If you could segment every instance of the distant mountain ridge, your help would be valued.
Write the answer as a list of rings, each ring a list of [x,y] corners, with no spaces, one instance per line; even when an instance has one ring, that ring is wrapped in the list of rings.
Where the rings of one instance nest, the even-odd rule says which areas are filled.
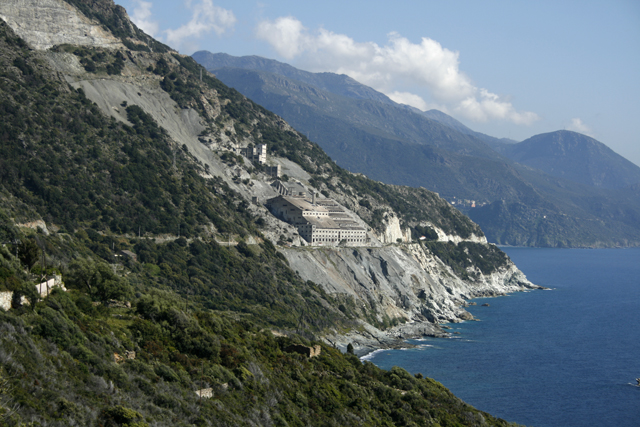
[[[626,159],[595,139],[576,132],[563,130],[534,136],[517,144],[506,147],[502,152],[506,156],[522,164],[539,169],[553,176],[564,178],[590,186],[613,189],[627,187],[631,185],[640,183],[640,167]]]
[[[349,76],[326,72],[322,73],[314,73],[301,70],[282,62],[257,56],[234,57],[225,53],[211,53],[207,51],[198,51],[191,56],[208,70],[224,68],[239,68],[247,70],[265,71],[293,79],[332,93],[354,99],[371,100],[398,107],[429,118],[467,135],[471,135],[483,141],[493,148],[501,148],[505,144],[516,142],[511,140],[500,139],[474,131],[452,117],[438,110],[422,111],[414,107],[396,103],[387,96],[369,87],[358,82]]]
[[[333,73],[312,73],[298,69],[288,64],[258,56],[235,57],[224,53],[213,54],[207,51],[198,51],[191,56],[207,69],[230,68],[238,68],[265,71],[283,76],[309,84],[321,89],[340,95],[355,99],[370,99],[389,104],[395,103],[385,95],[370,88],[345,75],[341,75]]]
[[[624,194],[610,192],[551,175],[527,165],[521,165],[500,153],[512,148],[512,143],[475,132],[440,111],[422,112],[412,107],[397,104],[372,89],[366,90],[350,78],[326,73],[309,73],[275,61],[257,57],[232,58],[228,55],[197,52],[193,57],[224,82],[263,106],[279,115],[320,145],[341,166],[383,182],[417,187],[422,186],[438,193],[468,215],[481,226],[490,241],[501,244],[543,246],[626,246],[640,239],[640,202]],[[475,209],[464,200],[476,200]],[[378,100],[362,98],[376,94]]]

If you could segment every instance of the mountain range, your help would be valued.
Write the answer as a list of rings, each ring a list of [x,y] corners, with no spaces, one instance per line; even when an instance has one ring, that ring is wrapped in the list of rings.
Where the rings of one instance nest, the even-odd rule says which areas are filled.
[[[490,241],[500,244],[561,247],[592,246],[634,246],[640,244],[640,200],[634,197],[633,184],[639,182],[640,168],[618,155],[596,140],[573,132],[561,131],[531,138],[520,143],[495,138],[473,131],[444,113],[434,110],[424,112],[402,105],[346,76],[329,73],[309,73],[276,61],[252,56],[240,58],[200,51],[192,56],[224,82],[265,107],[277,113],[321,146],[341,166],[383,182],[427,188],[438,193],[480,224]]]

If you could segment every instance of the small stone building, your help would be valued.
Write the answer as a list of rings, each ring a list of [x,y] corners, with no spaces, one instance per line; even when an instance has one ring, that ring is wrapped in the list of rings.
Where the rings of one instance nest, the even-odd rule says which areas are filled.
[[[259,144],[252,148],[248,148],[250,147],[240,149],[240,154],[248,158],[251,162],[261,164],[265,164],[267,159],[267,144]]]
[[[289,346],[284,349],[285,352],[302,354],[303,355],[310,358],[318,356],[321,354],[321,345],[316,345],[312,347],[298,344],[294,344]]]

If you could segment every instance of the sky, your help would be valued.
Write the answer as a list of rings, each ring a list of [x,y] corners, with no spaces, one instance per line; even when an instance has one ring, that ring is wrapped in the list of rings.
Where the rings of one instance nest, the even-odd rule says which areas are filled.
[[[126,9],[133,22],[149,34],[183,54],[190,55],[199,50],[236,56],[256,55],[288,63],[302,70],[345,74],[387,95],[395,101],[426,110],[435,108],[452,116],[474,130],[496,137],[520,141],[541,133],[565,129],[579,132],[596,139],[640,166],[640,0],[581,1],[465,0],[434,1],[402,0],[395,2],[372,0],[362,1],[218,0],[114,0]]]

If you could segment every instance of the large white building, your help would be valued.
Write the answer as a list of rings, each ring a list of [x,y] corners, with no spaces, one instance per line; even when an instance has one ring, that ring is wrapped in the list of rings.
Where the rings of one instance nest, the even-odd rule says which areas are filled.
[[[348,246],[362,246],[368,243],[366,230],[362,227],[337,203],[330,199],[315,200],[315,194],[311,200],[293,196],[281,195],[267,201],[267,206],[274,215],[284,221],[296,226],[301,237],[305,239],[312,246],[334,246],[341,244]]]

